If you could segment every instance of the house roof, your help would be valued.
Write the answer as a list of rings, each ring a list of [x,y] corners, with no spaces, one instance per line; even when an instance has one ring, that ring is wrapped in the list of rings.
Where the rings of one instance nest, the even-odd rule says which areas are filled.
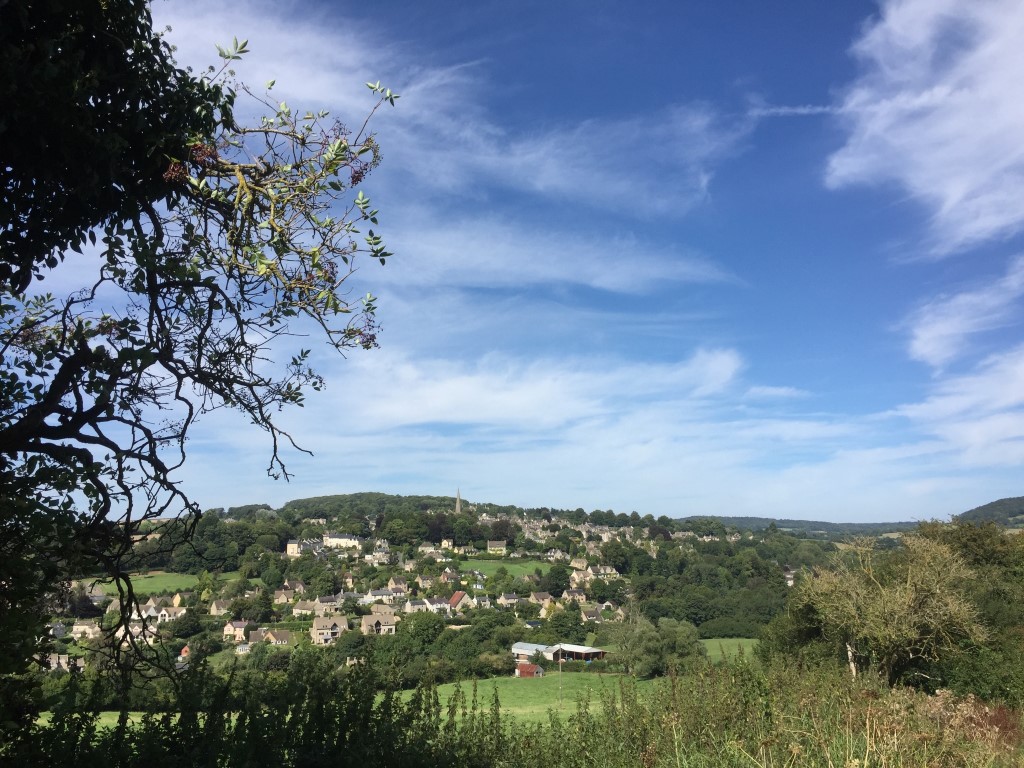
[[[522,642],[518,642],[512,645],[512,653],[517,655],[524,654],[532,656],[536,653],[542,653],[550,647],[545,644],[539,644]]]
[[[550,651],[562,650],[574,653],[603,653],[603,649],[588,646],[565,643],[560,643],[550,647]]]

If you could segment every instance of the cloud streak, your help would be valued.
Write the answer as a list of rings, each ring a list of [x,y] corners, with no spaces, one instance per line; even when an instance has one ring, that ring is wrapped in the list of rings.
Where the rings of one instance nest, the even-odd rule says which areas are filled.
[[[300,21],[285,8],[252,1],[235,4],[229,12],[207,4],[183,2],[157,8],[158,22],[171,24],[179,62],[200,68],[211,61],[217,33],[247,37],[252,54],[237,65],[239,77],[257,87],[276,79],[275,94],[300,108],[325,108],[352,120],[365,114],[370,103],[361,82],[383,80],[401,95],[401,108],[380,116],[373,125],[386,149],[388,164],[380,173],[403,179],[392,192],[406,190],[410,176],[419,189],[431,189],[461,197],[479,196],[488,185],[564,203],[568,200],[601,209],[625,212],[642,217],[667,214],[682,215],[707,198],[716,165],[740,152],[753,124],[748,120],[729,121],[704,102],[676,104],[654,112],[610,120],[597,118],[511,129],[483,107],[486,85],[482,62],[420,64],[416,52],[362,30],[359,35]]]
[[[421,215],[405,213],[397,223],[399,232],[390,242],[402,255],[402,269],[381,272],[381,282],[408,286],[517,287],[525,289],[535,286],[574,285],[626,294],[642,293],[668,283],[692,283],[705,284],[735,282],[735,278],[709,259],[685,249],[649,242],[626,233],[597,235],[583,234],[560,228],[547,229],[527,221],[517,221],[489,214],[466,217],[453,216],[442,223],[425,212]]]
[[[831,189],[861,184],[894,183],[923,205],[930,215],[931,250],[940,256],[1020,232],[1024,219],[1024,101],[1007,95],[1016,93],[1024,76],[1024,6],[1014,0],[962,3],[955,0],[891,0],[882,4],[881,17],[867,27],[852,49],[863,70],[840,104],[841,121],[849,135],[844,147],[830,157],[825,180]]]
[[[1024,256],[1012,260],[1005,275],[1001,279],[976,289],[938,297],[921,306],[911,314],[906,323],[910,328],[909,354],[912,358],[937,368],[947,365],[969,351],[972,337],[985,332],[1017,323],[1017,312],[1021,298],[1024,294]]]

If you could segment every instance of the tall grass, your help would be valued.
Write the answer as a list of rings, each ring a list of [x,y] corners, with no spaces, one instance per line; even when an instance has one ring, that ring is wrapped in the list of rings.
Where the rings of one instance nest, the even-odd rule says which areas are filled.
[[[525,740],[529,745],[517,766],[633,766],[744,767],[823,766],[839,768],[878,766],[992,767],[1021,765],[1019,714],[990,708],[975,700],[957,698],[947,693],[932,697],[909,689],[891,690],[871,681],[852,682],[838,671],[774,667],[765,671],[741,662],[708,667],[694,675],[668,680],[641,695],[628,680],[622,683],[613,701],[596,708],[586,700],[566,723],[556,720],[530,731]]]
[[[167,766],[335,766],[342,764],[374,766],[522,766],[526,768],[784,768],[807,765],[828,768],[927,766],[935,768],[1003,768],[1022,764],[1020,714],[947,693],[931,696],[908,689],[891,690],[873,680],[851,680],[839,670],[772,665],[761,667],[740,659],[703,667],[690,674],[641,686],[624,677],[605,689],[583,692],[568,716],[554,713],[544,722],[525,723],[507,715],[496,690],[483,685],[455,686],[445,701],[434,688],[419,689],[411,695],[373,694],[374,682],[366,669],[342,674],[315,661],[306,669],[294,670],[288,693],[272,703],[257,689],[243,691],[208,685],[212,675],[190,677],[180,690],[181,714],[143,717],[132,725],[126,717],[111,728],[98,727],[94,717],[72,712],[58,713],[0,747],[0,762],[27,766],[64,763],[105,768]]]

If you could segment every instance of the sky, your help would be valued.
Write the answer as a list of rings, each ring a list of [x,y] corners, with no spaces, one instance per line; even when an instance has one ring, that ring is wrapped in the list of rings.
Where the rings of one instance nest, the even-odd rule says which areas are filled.
[[[1002,497],[1024,495],[1024,99],[1024,6],[1015,0],[830,0],[612,3],[601,0],[347,3],[156,1],[153,12],[185,66],[217,64],[215,45],[246,38],[251,52],[236,67],[239,78],[257,89],[274,79],[273,95],[296,109],[327,109],[350,125],[360,123],[374,102],[364,83],[379,81],[401,96],[371,122],[385,159],[361,187],[381,212],[381,231],[395,256],[383,267],[365,263],[352,280],[353,293],[378,295],[381,349],[342,357],[314,351],[328,386],[280,420],[314,456],[286,453],[291,483],[267,478],[270,442],[237,415],[217,411],[194,431],[180,483],[205,508],[363,491],[454,496],[479,502],[662,515],[743,515],[840,521],[921,520],[946,517]]]

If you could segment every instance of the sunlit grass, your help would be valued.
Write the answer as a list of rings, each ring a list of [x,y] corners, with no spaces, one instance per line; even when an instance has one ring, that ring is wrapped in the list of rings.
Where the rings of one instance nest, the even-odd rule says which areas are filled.
[[[748,659],[752,658],[758,641],[752,638],[712,638],[699,641],[704,645],[710,661],[719,661],[725,658],[734,658],[742,653]]]
[[[504,559],[500,560],[470,560],[462,564],[463,571],[478,570],[488,577],[493,576],[499,568],[505,568],[512,577],[518,577],[529,574],[533,574],[538,567],[545,573],[551,564],[547,562],[535,560],[513,560]]]
[[[493,695],[497,690],[502,713],[513,716],[518,722],[531,723],[546,722],[551,712],[567,717],[576,711],[577,701],[586,696],[595,703],[603,698],[602,694],[616,691],[623,679],[623,675],[571,672],[559,673],[556,663],[545,666],[545,676],[538,678],[493,678],[476,682],[478,709],[487,710],[491,705]],[[473,680],[439,685],[437,691],[440,702],[447,702],[459,685],[465,695],[468,705],[472,698]],[[653,685],[653,681],[639,681],[637,687],[646,689]]]
[[[193,574],[184,574],[154,570],[131,575],[133,587],[136,593],[141,595],[191,590],[198,583],[198,576]],[[218,578],[222,582],[237,580],[240,576],[238,570],[221,574]],[[117,595],[117,588],[115,584],[103,584],[104,591],[110,595]],[[259,578],[251,578],[250,582],[257,586],[263,584]]]

